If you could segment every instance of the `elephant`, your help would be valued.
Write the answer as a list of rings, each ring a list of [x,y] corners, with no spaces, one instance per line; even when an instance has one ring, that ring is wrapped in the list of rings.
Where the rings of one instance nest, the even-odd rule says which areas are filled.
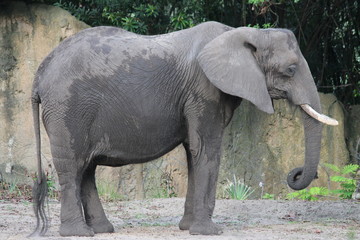
[[[107,218],[100,202],[95,182],[95,170],[98,165],[118,167],[130,164],[144,163],[156,159],[182,144],[186,150],[188,173],[188,187],[184,207],[184,214],[179,224],[180,230],[188,230],[190,234],[217,235],[222,233],[222,228],[211,220],[215,204],[215,193],[220,161],[222,136],[236,109],[245,98],[263,112],[274,113],[272,99],[285,98],[302,109],[305,134],[305,158],[304,165],[290,172],[287,179],[289,187],[296,190],[304,189],[316,178],[320,152],[322,124],[336,125],[337,121],[322,114],[317,89],[307,63],[300,50],[294,34],[287,29],[258,29],[247,27],[233,28],[217,22],[206,22],[190,28],[166,34],[147,36],[135,34],[119,28],[102,26],[86,29],[66,39],[49,54],[40,65],[35,75],[31,99],[34,122],[38,168],[38,178],[34,185],[34,208],[38,223],[35,232],[45,233],[47,228],[43,207],[46,190],[46,179],[41,163],[40,116],[49,138],[51,153],[61,189],[61,223],[59,232],[61,236],[92,236],[96,233],[114,232],[114,228]]]

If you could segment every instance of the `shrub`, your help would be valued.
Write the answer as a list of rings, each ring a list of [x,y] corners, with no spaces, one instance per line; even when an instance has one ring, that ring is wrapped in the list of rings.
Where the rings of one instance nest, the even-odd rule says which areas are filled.
[[[295,192],[289,193],[287,196],[287,198],[291,200],[296,199],[298,199],[310,201],[315,201],[319,200],[319,197],[324,196],[328,196],[329,194],[329,189],[328,189],[324,187],[313,187],[309,189],[305,189]]]
[[[225,188],[225,191],[229,197],[229,198],[239,200],[245,200],[249,198],[250,196],[254,191],[252,188],[242,183],[240,180],[236,179],[235,175],[233,175],[233,177],[232,181],[228,180],[227,179],[228,183]]]
[[[339,174],[341,175],[332,176],[330,179],[333,183],[334,182],[340,183],[340,189],[331,190],[330,192],[338,196],[343,199],[351,199],[353,194],[356,189],[356,185],[357,181],[355,178],[356,174],[359,169],[359,165],[355,164],[351,164],[347,165],[342,168],[340,168],[332,164],[325,164],[326,167]],[[346,176],[351,176],[349,177]]]

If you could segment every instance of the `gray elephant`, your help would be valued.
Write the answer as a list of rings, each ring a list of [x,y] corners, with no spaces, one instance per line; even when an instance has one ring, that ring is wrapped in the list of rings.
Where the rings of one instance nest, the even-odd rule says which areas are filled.
[[[46,217],[42,208],[44,199],[46,179],[41,166],[39,104],[42,104],[42,118],[50,141],[51,151],[61,187],[61,217],[60,236],[92,236],[96,233],[113,232],[114,228],[106,217],[98,196],[94,175],[97,165],[116,166],[146,162],[158,158],[180,144],[184,145],[187,154],[188,174],[188,185],[184,215],[178,227],[183,230],[189,230],[190,234],[216,235],[222,232],[221,228],[211,220],[215,204],[215,190],[218,176],[222,136],[235,110],[244,98],[266,113],[274,113],[272,99],[285,98],[304,109],[305,144],[306,148],[304,167],[293,169],[288,178],[289,187],[298,190],[307,187],[316,176],[320,150],[322,122],[336,125],[336,121],[321,114],[318,93],[306,61],[301,53],[293,33],[283,29],[268,29],[262,30],[244,27],[234,28],[215,22],[207,22],[192,28],[168,34],[153,36],[143,36],[112,27],[99,27],[87,29],[65,40],[47,56],[38,69],[33,85],[32,100],[37,147],[39,178],[34,187],[35,212],[38,218],[38,230],[41,224],[39,218],[43,218],[41,233],[46,232]]]

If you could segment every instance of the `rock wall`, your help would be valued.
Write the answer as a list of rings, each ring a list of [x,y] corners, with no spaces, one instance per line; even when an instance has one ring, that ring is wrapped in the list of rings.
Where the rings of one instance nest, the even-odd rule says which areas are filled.
[[[353,163],[355,163],[360,164],[360,105],[354,105],[355,106],[352,106],[347,115],[347,120],[346,122],[348,127],[347,128],[347,133],[346,137],[348,142],[348,147],[350,155],[351,161]]]
[[[7,178],[11,178],[15,175],[7,173],[13,172],[17,172],[16,181],[23,181],[28,180],[29,173],[35,170],[36,164],[32,117],[30,98],[33,78],[38,67],[44,57],[65,38],[89,26],[79,21],[67,12],[57,7],[38,4],[26,4],[22,2],[10,2],[0,3],[0,127],[0,170],[3,176]],[[43,145],[42,150],[44,155],[45,165],[51,165],[51,158],[49,152],[49,146],[44,129],[42,129],[42,137]]]
[[[224,151],[220,178],[220,182],[228,177],[229,173],[235,175],[247,184],[256,188],[261,181],[265,187],[264,191],[281,197],[290,191],[286,182],[286,178],[289,171],[296,167],[303,166],[304,160],[304,135],[300,108],[291,105],[285,100],[274,101],[275,110],[275,114],[269,115],[263,113],[246,101],[237,111],[233,120],[226,131],[223,147]],[[344,115],[341,106],[333,95],[329,94],[320,94],[323,113],[336,118],[340,124],[336,127],[324,126],[323,133],[321,157],[319,175],[319,179],[313,182],[311,186],[327,186],[328,182],[328,174],[322,163],[327,162],[341,166],[347,163],[349,158],[344,136]],[[220,186],[219,192],[221,192],[221,183]]]
[[[0,177],[17,181],[27,181],[31,180],[28,176],[36,170],[36,163],[30,97],[32,81],[37,68],[44,57],[65,38],[87,27],[84,23],[78,21],[67,12],[57,7],[35,4],[27,4],[20,2],[0,3],[0,168]],[[234,176],[257,190],[257,196],[261,190],[258,186],[261,181],[264,185],[264,191],[279,196],[286,194],[289,190],[286,184],[286,178],[288,171],[295,167],[302,166],[304,157],[303,128],[299,109],[291,105],[285,100],[274,101],[276,112],[272,115],[268,115],[258,110],[251,104],[245,100],[237,110],[232,121],[227,128],[223,142],[223,151],[218,188],[218,196],[222,196],[227,180]],[[171,152],[159,159],[146,164],[132,165],[120,168],[98,167],[97,176],[99,182],[108,184],[125,199],[140,199],[147,197],[185,196],[187,185],[187,164],[183,147],[179,146]],[[328,186],[328,174],[322,163],[326,162],[343,165],[349,162],[349,151],[353,152],[360,137],[360,128],[358,118],[360,111],[359,106],[354,106],[346,120],[341,105],[333,95],[320,94],[323,112],[339,120],[340,125],[336,127],[324,126],[321,157],[320,176],[312,185]],[[54,174],[48,142],[44,128],[42,131],[42,148],[44,165],[49,174]],[[347,135],[349,150],[345,141],[345,123],[350,130]]]

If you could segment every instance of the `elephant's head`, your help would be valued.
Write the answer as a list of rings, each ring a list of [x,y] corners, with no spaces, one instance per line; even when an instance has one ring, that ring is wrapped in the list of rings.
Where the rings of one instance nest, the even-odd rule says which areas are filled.
[[[224,33],[207,44],[202,50],[197,57],[199,64],[210,81],[223,92],[246,99],[251,102],[264,112],[273,113],[272,99],[286,98],[295,105],[299,105],[303,110],[305,137],[305,162],[304,166],[291,171],[288,176],[288,184],[292,189],[299,190],[307,187],[317,175],[317,169],[320,157],[322,122],[331,125],[337,125],[337,121],[321,114],[319,95],[307,63],[300,50],[295,37],[291,31],[280,29],[257,29],[244,27],[235,29]]]

